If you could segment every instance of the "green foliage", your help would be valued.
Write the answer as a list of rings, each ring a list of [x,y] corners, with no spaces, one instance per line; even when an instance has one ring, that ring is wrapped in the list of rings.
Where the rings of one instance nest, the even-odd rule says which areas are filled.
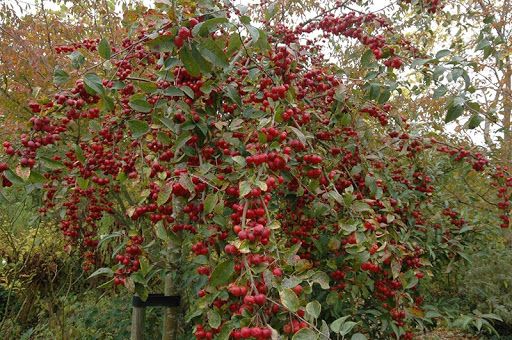
[[[30,105],[35,116],[30,125],[32,132],[12,143],[20,152],[4,166],[6,217],[12,215],[9,205],[29,198],[9,197],[10,194],[31,194],[30,206],[42,206],[49,223],[44,224],[36,216],[21,235],[11,222],[3,275],[9,292],[22,306],[36,305],[40,309],[37,318],[31,310],[20,308],[21,317],[8,315],[8,338],[19,335],[32,322],[38,323],[22,335],[26,338],[126,338],[129,324],[129,300],[92,294],[83,298],[78,295],[84,289],[75,283],[76,258],[61,259],[62,240],[53,237],[55,220],[67,238],[66,248],[84,254],[84,269],[100,268],[88,276],[92,285],[105,278],[143,298],[171,274],[175,292],[183,298],[184,335],[220,328],[222,338],[256,324],[290,339],[328,338],[330,332],[352,339],[398,337],[411,338],[414,326],[430,327],[443,315],[450,326],[494,333],[492,321],[501,319],[490,312],[509,311],[507,303],[494,296],[510,296],[501,290],[511,286],[507,277],[498,279],[495,287],[471,291],[464,283],[476,281],[481,275],[492,274],[479,267],[474,276],[456,270],[469,256],[468,248],[487,235],[486,224],[498,226],[495,203],[481,198],[480,189],[501,185],[481,173],[489,162],[483,155],[451,141],[431,139],[430,126],[426,130],[401,117],[400,97],[411,84],[398,82],[405,63],[418,55],[396,30],[389,30],[376,17],[355,14],[315,18],[297,35],[284,27],[262,22],[263,30],[251,25],[251,18],[234,9],[232,16],[218,1],[191,7],[185,0],[176,7],[152,13],[150,28],[133,27],[136,38],[111,47],[106,37],[91,49],[74,50],[69,56],[68,73],[60,68],[54,73],[54,82],[62,86],[80,69],[75,87]],[[468,62],[443,49],[432,57],[413,60],[428,87],[433,82],[436,86],[434,97],[443,97],[449,89],[443,82],[461,87],[459,93],[451,93],[445,104],[445,122],[454,122],[476,104],[465,94],[470,91]],[[332,40],[357,37],[365,51],[356,57],[347,53],[348,65],[354,65],[354,76],[317,56],[325,42],[304,42],[309,33],[319,30]],[[439,296],[454,290],[445,274],[463,276],[455,289],[462,307],[451,310],[442,305],[422,305],[434,295],[422,286],[430,279],[430,286],[442,290]],[[354,28],[332,28],[355,15]],[[494,303],[482,307],[471,299],[491,297]],[[477,113],[466,125],[473,129],[483,120]],[[476,190],[466,187],[468,179],[478,183]],[[370,41],[382,39],[382,48]],[[508,228],[508,215],[500,216]]]
[[[510,244],[509,235],[504,237],[489,229],[484,229],[478,236],[473,238],[465,248],[464,259],[451,262],[446,271],[436,273],[435,277],[423,287],[427,301],[425,308],[426,312],[423,319],[427,323],[423,325],[429,328],[435,325],[461,329],[467,331],[490,335],[509,335],[512,330],[512,255],[510,251]],[[481,212],[479,216],[485,216]]]
[[[458,284],[458,290],[461,297],[468,305],[469,309],[475,309],[485,314],[490,313],[496,314],[503,320],[503,324],[497,323],[498,328],[502,327],[512,332],[512,254],[510,242],[501,247],[494,246],[497,242],[489,242],[490,247],[487,247],[473,254],[469,257],[470,261],[461,271],[461,278]]]
[[[58,301],[62,309],[58,310],[56,314],[50,316],[46,311],[41,311],[37,323],[25,330],[20,337],[24,339],[52,339],[59,338],[93,340],[103,339],[108,340],[122,340],[130,338],[131,312],[131,297],[121,295],[99,295],[93,291],[82,295],[72,295],[68,297],[62,296]],[[161,331],[162,309],[156,308],[147,308],[145,322],[145,340],[161,339]]]

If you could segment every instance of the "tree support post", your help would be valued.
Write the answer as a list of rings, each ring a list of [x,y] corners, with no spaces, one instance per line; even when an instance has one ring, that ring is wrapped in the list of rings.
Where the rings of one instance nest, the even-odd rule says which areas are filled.
[[[174,310],[180,305],[180,300],[181,300],[179,296],[169,296],[162,294],[149,294],[147,299],[144,301],[138,296],[134,294],[132,301],[133,312],[132,313],[131,336],[131,340],[142,340],[144,337],[144,330],[145,308],[148,307],[163,307]],[[171,333],[172,336],[174,333]]]
[[[145,315],[145,308],[143,307],[139,307],[133,306],[132,314],[131,333],[131,340],[143,340],[144,321]]]

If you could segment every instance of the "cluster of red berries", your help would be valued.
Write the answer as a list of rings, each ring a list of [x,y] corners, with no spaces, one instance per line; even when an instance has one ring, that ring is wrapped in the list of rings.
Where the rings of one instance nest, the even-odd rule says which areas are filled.
[[[488,165],[489,161],[483,154],[477,152],[473,154],[470,151],[462,149],[453,148],[449,146],[445,145],[441,145],[436,149],[441,152],[446,153],[454,157],[454,160],[458,161],[467,160],[472,166],[475,171],[483,171],[486,166]],[[433,140],[433,144],[438,141]]]
[[[302,321],[295,319],[284,325],[283,330],[284,334],[294,334],[298,332],[302,329],[310,327],[306,321]]]
[[[387,112],[381,109],[376,106],[369,106],[361,109],[360,112],[367,113],[372,117],[377,118],[382,126],[386,126],[388,123],[388,117]]]
[[[365,262],[361,264],[361,270],[365,271],[369,271],[375,273],[381,272],[380,271],[380,267],[377,265],[370,262]]]
[[[333,15],[326,16],[316,23],[312,23],[308,26],[304,28],[304,32],[310,32],[316,29],[321,29],[325,34],[342,35],[357,39],[363,44],[369,47],[372,51],[376,59],[382,59],[386,54],[391,56],[385,62],[386,66],[394,68],[400,68],[404,62],[395,54],[394,48],[387,46],[385,38],[383,35],[370,36],[369,34],[365,33],[362,27],[363,24],[368,25],[371,23],[378,27],[387,27],[388,25],[385,19],[374,14],[362,15],[358,15],[354,12],[350,12],[340,17],[336,17]]]
[[[461,227],[467,222],[462,218],[459,217],[459,213],[449,208],[447,208],[443,210],[443,215],[448,216],[450,219],[451,224],[460,228]]]
[[[57,46],[55,48],[55,52],[58,54],[67,54],[75,51],[82,48],[86,49],[90,51],[96,51],[98,43],[100,42],[100,39],[85,39],[81,42],[73,43],[69,45],[65,45]]]
[[[233,228],[235,232],[240,240],[247,240],[252,243],[258,241],[264,245],[268,244],[271,231],[270,229],[266,228],[261,224],[257,224],[253,227],[249,227],[242,229],[238,224]]]
[[[126,277],[132,273],[138,271],[140,267],[140,262],[138,258],[142,253],[141,245],[144,239],[141,235],[136,235],[131,237],[128,243],[125,248],[124,254],[116,254],[116,261],[123,266],[115,271],[114,284],[117,285],[124,285],[126,281]]]
[[[174,39],[174,44],[175,44],[177,48],[181,48],[186,40],[191,37],[191,32],[190,30],[194,28],[199,22],[196,18],[191,18],[188,23],[189,27],[185,27],[183,26],[179,28],[178,33]]]
[[[406,315],[405,311],[394,308],[390,312],[391,316],[395,322],[398,326],[403,326],[404,324],[403,318],[404,320],[406,316]]]
[[[253,338],[257,340],[271,339],[272,337],[272,331],[267,327],[244,327],[239,330],[234,330],[231,334],[231,338],[234,339],[246,339]]]
[[[512,177],[509,173],[509,167],[505,166],[497,166],[495,172],[493,176],[495,181],[494,180],[493,186],[497,188],[498,192],[497,196],[500,200],[497,204],[498,208],[504,212],[498,217],[502,220],[500,226],[502,229],[506,229],[510,227],[510,210],[511,202],[510,204],[511,193],[509,189],[512,187]]]

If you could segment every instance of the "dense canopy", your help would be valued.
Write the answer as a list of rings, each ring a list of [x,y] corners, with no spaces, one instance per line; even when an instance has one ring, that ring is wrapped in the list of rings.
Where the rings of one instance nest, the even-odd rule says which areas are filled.
[[[391,2],[385,5],[363,1],[297,2],[236,4],[228,1],[181,1],[158,1],[151,7],[92,3],[97,7],[80,11],[75,2],[57,12],[41,8],[35,13],[2,17],[2,61],[16,72],[1,67],[5,84],[0,101],[5,120],[2,159],[2,231],[7,237],[0,255],[5,263],[0,269],[6,299],[0,331],[15,336],[31,322],[28,296],[17,312],[9,305],[31,288],[52,282],[51,294],[41,289],[41,301],[61,296],[54,287],[63,287],[79,295],[89,284],[97,294],[146,297],[151,293],[181,296],[181,307],[165,309],[163,339],[408,339],[447,320],[451,327],[491,334],[510,327],[509,275],[492,281],[503,288],[495,305],[465,309],[453,316],[437,297],[451,295],[451,278],[467,275],[453,272],[485,254],[510,251],[509,218],[512,177],[508,174],[510,131],[510,64],[506,44],[507,24],[492,13],[485,1],[463,1],[470,11],[475,5],[486,12],[483,19],[474,14],[468,23],[457,5],[435,0]],[[33,261],[34,244],[41,254],[50,247],[59,251],[49,256],[55,276],[35,279],[41,262]],[[460,30],[446,49],[446,32],[466,24],[478,35],[466,42]],[[501,79],[497,88],[490,88],[481,79],[495,76]],[[32,26],[41,24],[48,35],[33,37]],[[14,210],[24,213],[24,239]],[[471,129],[479,141],[475,143],[463,137]],[[18,42],[30,38],[41,44],[32,47]],[[155,338],[161,330],[150,330],[146,336]],[[60,314],[51,307],[48,316]]]

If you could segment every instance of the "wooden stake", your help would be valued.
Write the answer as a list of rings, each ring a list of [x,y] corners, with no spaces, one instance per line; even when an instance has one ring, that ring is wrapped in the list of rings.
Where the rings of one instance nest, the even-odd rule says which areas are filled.
[[[145,308],[143,307],[133,307],[132,312],[131,335],[131,340],[143,340],[144,324],[145,312]]]

